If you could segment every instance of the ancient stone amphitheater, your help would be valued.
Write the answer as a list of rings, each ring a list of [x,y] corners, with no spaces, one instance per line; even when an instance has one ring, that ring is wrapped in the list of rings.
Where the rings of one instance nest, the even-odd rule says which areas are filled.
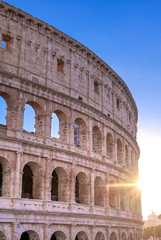
[[[6,124],[0,124],[0,240],[127,240],[142,239],[141,233],[142,223],[140,197],[140,193],[135,185],[138,175],[138,167],[139,149],[136,141],[137,123],[137,108],[134,100],[125,82],[104,62],[90,50],[75,40],[40,20],[4,2],[0,2],[0,95],[7,105]],[[34,110],[35,116],[34,131],[28,131],[24,128],[25,114],[28,105]],[[57,135],[52,137],[53,128],[59,128]],[[53,118],[57,118],[58,124],[54,124]]]

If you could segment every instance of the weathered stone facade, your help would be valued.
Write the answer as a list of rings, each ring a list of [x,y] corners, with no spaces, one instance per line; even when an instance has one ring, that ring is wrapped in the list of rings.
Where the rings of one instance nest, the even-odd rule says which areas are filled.
[[[140,194],[136,186],[131,185],[136,181],[138,174],[138,167],[139,149],[136,141],[137,123],[137,108],[129,89],[121,78],[104,62],[92,52],[80,43],[49,25],[16,8],[1,1],[0,6],[0,95],[6,102],[7,106],[6,125],[0,125],[0,233],[0,239],[7,240],[31,239],[38,240],[78,240],[93,239],[98,240],[135,239],[140,240],[142,224]],[[35,112],[35,133],[27,132],[23,130],[25,104],[31,105]],[[56,114],[59,120],[59,138],[51,137],[52,112]]]

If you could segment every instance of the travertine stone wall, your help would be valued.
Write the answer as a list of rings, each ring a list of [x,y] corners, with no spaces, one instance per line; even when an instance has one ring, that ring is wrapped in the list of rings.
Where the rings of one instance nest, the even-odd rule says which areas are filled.
[[[29,239],[40,240],[68,240],[93,239],[98,240],[135,239],[140,240],[142,224],[140,196],[140,192],[135,185],[138,175],[138,167],[139,149],[136,141],[137,127],[137,108],[134,100],[126,84],[110,67],[91,51],[80,43],[51,26],[4,2],[0,2],[0,95],[5,101],[7,106],[6,125],[2,124],[0,116],[0,166],[2,170],[0,174],[0,239],[7,240],[24,240],[27,235]],[[27,103],[35,110],[35,132],[27,132],[24,128],[24,113]],[[51,137],[52,119],[53,112],[57,115],[59,122],[59,138]]]

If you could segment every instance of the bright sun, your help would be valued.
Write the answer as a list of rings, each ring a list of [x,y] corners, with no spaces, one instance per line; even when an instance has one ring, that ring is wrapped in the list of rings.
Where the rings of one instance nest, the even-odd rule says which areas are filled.
[[[139,173],[140,179],[138,183],[139,190],[140,188],[142,192],[142,208],[143,218],[145,219],[151,212],[151,210],[154,210],[158,215],[161,214],[161,204],[160,206],[161,198],[161,192],[158,188],[161,181],[161,137],[159,136],[155,136],[149,133],[145,134],[142,134],[138,135],[138,139],[139,145],[141,152],[139,163]]]
[[[137,186],[140,191],[144,190],[143,189],[143,185],[141,181],[139,180],[138,179]]]

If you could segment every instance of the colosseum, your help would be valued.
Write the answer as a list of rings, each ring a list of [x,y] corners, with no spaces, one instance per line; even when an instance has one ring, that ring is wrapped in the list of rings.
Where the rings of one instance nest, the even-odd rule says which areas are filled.
[[[136,139],[138,114],[136,104],[125,82],[102,60],[89,49],[67,35],[44,22],[13,6],[1,1],[0,7],[0,97],[5,103],[3,112],[6,112],[5,123],[3,123],[0,115],[0,240],[135,240],[142,240],[142,222],[140,192],[137,187],[139,150]],[[32,108],[34,114],[33,125],[31,129],[26,129],[24,125],[25,121],[30,122],[31,116],[27,115],[27,108]]]

